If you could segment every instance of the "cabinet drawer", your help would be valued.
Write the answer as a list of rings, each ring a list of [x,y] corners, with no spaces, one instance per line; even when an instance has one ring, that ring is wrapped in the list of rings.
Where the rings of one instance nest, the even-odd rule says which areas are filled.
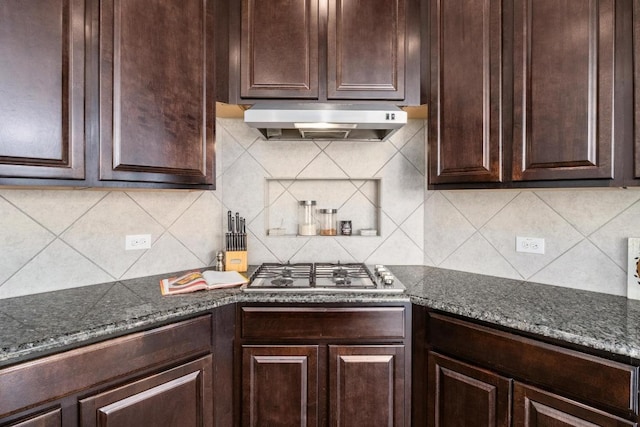
[[[628,414],[637,414],[638,406],[638,368],[530,339],[436,314],[430,314],[429,329],[433,348],[445,353],[452,354],[461,359],[474,362],[520,380],[549,388],[564,395],[607,409]]]
[[[207,315],[146,331],[132,334],[83,347],[0,370],[0,390],[12,390],[12,393],[3,393],[0,403],[0,417],[14,413],[24,408],[56,399],[110,380],[132,374],[153,367],[158,367],[186,358],[205,354],[211,352],[212,328],[211,316]]]
[[[324,339],[404,339],[406,332],[406,311],[405,307],[256,307],[241,307],[241,330],[242,338],[247,339],[272,341],[274,340],[299,339],[311,340]]]

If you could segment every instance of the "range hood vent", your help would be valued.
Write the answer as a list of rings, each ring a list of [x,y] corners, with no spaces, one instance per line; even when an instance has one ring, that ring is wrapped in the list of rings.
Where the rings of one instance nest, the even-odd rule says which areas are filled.
[[[383,141],[407,123],[407,113],[396,106],[391,105],[369,104],[288,103],[276,104],[256,104],[244,112],[244,120],[247,125],[258,129],[267,140],[301,140],[320,139],[362,141]]]

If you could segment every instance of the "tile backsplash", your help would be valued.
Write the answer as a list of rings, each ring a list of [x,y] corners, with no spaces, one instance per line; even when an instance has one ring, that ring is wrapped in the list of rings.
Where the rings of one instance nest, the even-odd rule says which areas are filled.
[[[370,263],[427,265],[621,295],[626,293],[626,237],[640,237],[640,189],[485,190],[425,191],[425,121],[412,120],[386,143],[344,142],[266,142],[240,119],[221,118],[217,119],[217,191],[164,191],[0,189],[0,299],[9,297],[212,265],[216,252],[222,248],[227,209],[247,217],[250,263],[285,261],[362,261]],[[352,188],[334,190],[350,193],[338,202],[346,213],[352,208],[348,203],[368,203],[372,200],[366,188],[357,185],[379,179],[379,216],[380,236],[290,237],[266,236],[269,220],[278,210],[278,202],[291,212],[297,196],[295,189],[286,186],[298,179],[351,183]],[[545,238],[545,255],[515,253],[515,235]],[[152,234],[151,250],[124,251],[124,241],[126,234]],[[272,182],[285,182],[283,188],[275,188]]]

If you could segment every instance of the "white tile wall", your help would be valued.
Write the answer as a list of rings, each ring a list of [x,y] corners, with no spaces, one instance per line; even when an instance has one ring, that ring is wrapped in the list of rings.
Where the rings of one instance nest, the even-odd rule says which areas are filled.
[[[265,142],[258,132],[244,125],[241,119],[219,118],[217,122],[217,191],[138,191],[0,189],[0,298],[4,298],[211,265],[217,251],[221,250],[227,210],[237,211],[248,219],[249,263],[285,261],[363,261],[379,263],[423,264],[424,150],[424,121],[413,120],[389,141],[383,143],[339,142]],[[266,237],[265,232],[265,194],[266,178],[381,178],[384,193],[381,217],[382,233],[381,237]],[[321,190],[330,193],[347,183],[356,196],[349,203],[367,203],[373,192],[364,181],[338,181],[334,187]],[[125,234],[152,234],[152,249],[137,251],[124,251]],[[286,194],[295,194],[295,181],[291,181],[292,188]],[[345,212],[355,207],[345,203]]]
[[[423,264],[614,294],[625,295],[626,237],[640,237],[640,189],[487,190],[425,191],[425,128],[423,120],[412,120],[386,143],[332,142],[266,143],[239,119],[221,118],[217,119],[217,191],[137,191],[0,189],[0,299],[9,297],[212,265],[216,251],[221,249],[227,209],[240,212],[248,221],[250,263],[340,259],[390,264]],[[381,237],[266,237],[265,229],[266,178],[381,178]],[[515,235],[546,238],[546,255],[515,253]],[[124,251],[125,234],[152,234],[151,250]],[[360,187],[361,199],[374,197],[369,188]]]
[[[512,190],[489,190],[429,191],[425,201],[425,264],[446,268],[588,290],[618,295],[626,295],[627,237],[640,237],[640,188],[613,189]],[[545,239],[545,255],[515,252],[515,236],[540,237]]]

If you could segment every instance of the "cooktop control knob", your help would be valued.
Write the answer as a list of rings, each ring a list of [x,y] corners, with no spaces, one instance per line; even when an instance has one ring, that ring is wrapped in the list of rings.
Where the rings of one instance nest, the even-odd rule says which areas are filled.
[[[385,286],[389,286],[393,285],[395,279],[393,275],[389,274],[387,274],[383,276],[383,283]]]

